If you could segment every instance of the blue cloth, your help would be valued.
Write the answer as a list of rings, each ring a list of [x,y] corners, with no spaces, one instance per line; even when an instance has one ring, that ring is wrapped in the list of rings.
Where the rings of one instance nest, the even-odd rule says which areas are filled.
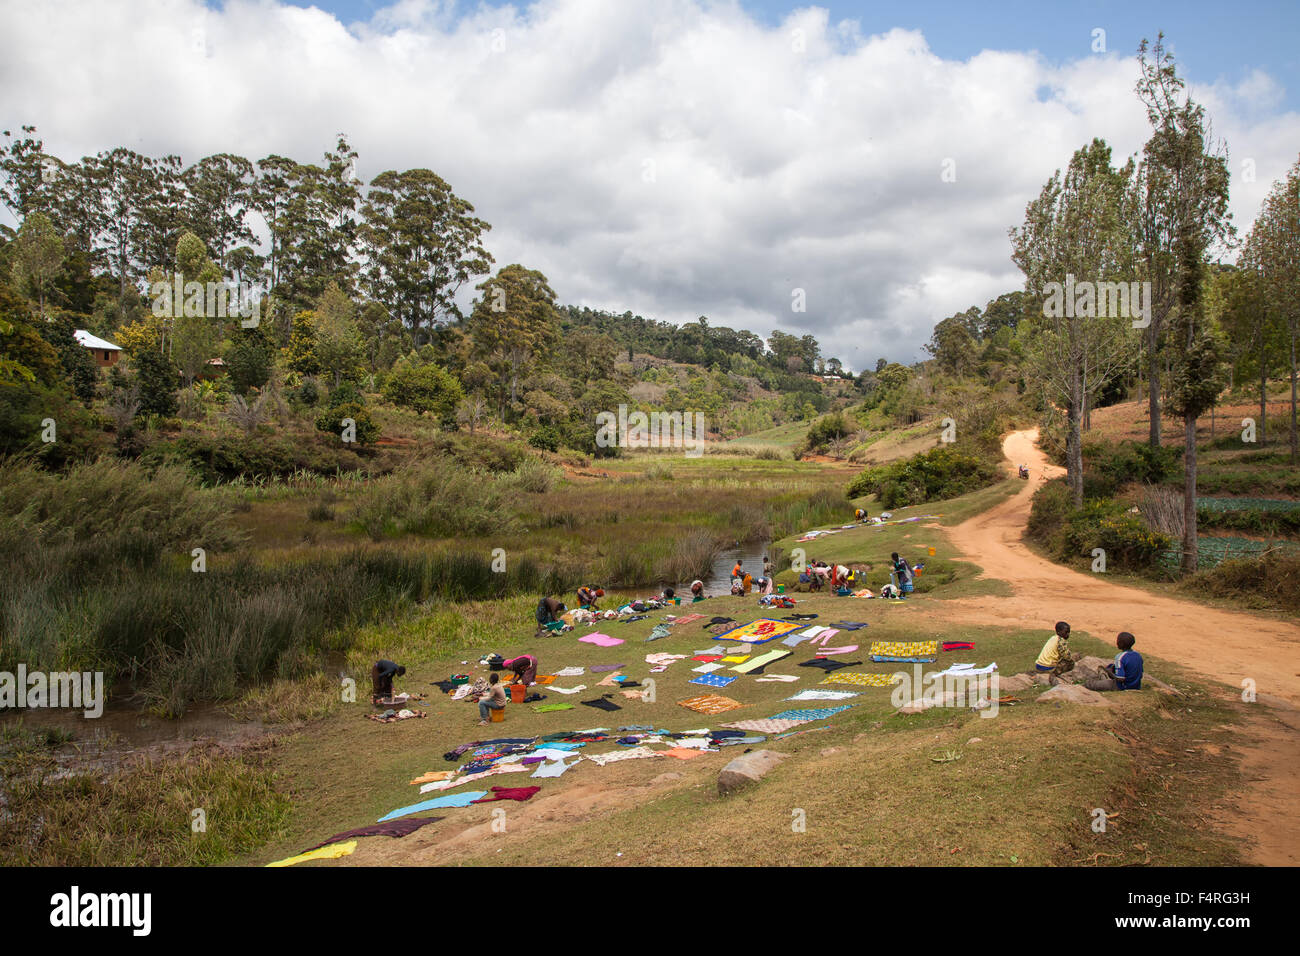
[[[429,800],[392,811],[379,819],[378,824],[386,821],[426,810],[454,807],[464,807],[476,800],[489,794],[485,790],[459,793]]]
[[[1115,676],[1118,689],[1123,690],[1140,690],[1144,669],[1143,657],[1138,653],[1130,650],[1118,656],[1115,671]]]
[[[855,705],[846,704],[836,707],[828,708],[795,709],[784,711],[767,719],[776,720],[784,719],[813,721],[824,719],[849,708]]]
[[[725,687],[739,678],[735,676],[721,676],[711,673],[702,675],[689,681],[689,683],[706,685],[716,687]]]

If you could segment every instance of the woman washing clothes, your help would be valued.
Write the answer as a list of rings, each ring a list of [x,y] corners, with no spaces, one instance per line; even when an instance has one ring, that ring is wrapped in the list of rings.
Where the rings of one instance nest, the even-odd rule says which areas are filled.
[[[535,683],[538,669],[538,662],[535,656],[529,655],[521,655],[513,659],[503,662],[503,669],[513,672],[510,684],[522,683],[526,686]]]

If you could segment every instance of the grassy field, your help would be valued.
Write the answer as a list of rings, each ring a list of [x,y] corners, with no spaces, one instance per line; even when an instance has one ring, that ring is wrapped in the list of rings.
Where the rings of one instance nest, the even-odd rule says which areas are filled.
[[[599,767],[585,760],[529,801],[437,811],[446,819],[402,840],[370,839],[340,864],[534,864],[1219,864],[1239,861],[1240,848],[1202,831],[1207,808],[1237,782],[1236,764],[1216,746],[1240,717],[1212,691],[1165,662],[1148,658],[1147,672],[1176,684],[1185,695],[1174,700],[1151,691],[1116,698],[1113,710],[1037,704],[1035,686],[987,720],[969,709],[939,708],[909,717],[897,716],[887,687],[859,688],[851,709],[760,745],[790,755],[759,787],[722,799],[714,786],[718,770],[745,748],[725,748],[685,762],[662,756]],[[226,705],[234,715],[274,724],[280,731],[248,751],[204,750],[192,761],[147,761],[106,774],[69,777],[51,772],[53,754],[77,743],[14,732],[4,755],[9,816],[0,827],[0,863],[223,863],[264,864],[423,798],[408,781],[427,771],[452,768],[442,755],[459,744],[500,734],[523,737],[591,727],[646,725],[676,731],[762,717],[803,705],[784,698],[822,682],[822,672],[797,665],[814,654],[806,643],[766,672],[798,675],[797,683],[761,682],[749,675],[718,691],[744,705],[722,716],[704,717],[676,701],[714,688],[691,684],[693,661],[677,660],[664,673],[650,674],[646,654],[692,654],[718,643],[698,622],[677,626],[666,640],[644,640],[666,612],[599,628],[625,643],[601,649],[576,640],[593,628],[542,638],[534,637],[531,592],[491,599],[408,601],[324,635],[316,648],[331,655],[325,674],[292,673],[258,682]],[[954,551],[944,530],[1019,491],[1009,479],[953,501],[896,510],[894,516],[937,515],[924,521],[857,527],[800,545],[804,532],[846,523],[855,503],[841,498],[850,469],[787,461],[645,456],[600,463],[604,479],[560,481],[548,495],[521,496],[514,506],[538,523],[506,541],[511,562],[533,541],[537,555],[647,547],[647,540],[679,541],[692,528],[738,538],[744,528],[772,535],[774,556],[801,545],[812,559],[870,567],[865,579],[873,591],[885,579],[891,550],[927,565],[905,603],[799,594],[797,612],[819,614],[815,623],[865,621],[866,629],[840,632],[831,643],[861,645],[838,659],[865,662],[851,670],[891,673],[908,665],[870,664],[867,646],[878,640],[973,640],[977,648],[939,661],[997,662],[1004,676],[1032,666],[1046,633],[1000,628],[956,628],[943,617],[944,597],[1008,593],[1006,585]],[[529,705],[509,705],[505,724],[481,729],[474,704],[451,701],[430,684],[456,673],[484,673],[476,661],[488,652],[537,654],[543,672],[609,662],[654,692],[654,700],[630,700],[596,675],[560,679],[559,686],[588,688],[569,697],[539,687],[549,703],[574,703],[572,710],[539,714]],[[311,518],[315,495],[255,494],[236,520],[264,560],[279,562],[364,545],[364,536],[347,525],[348,489],[339,489],[331,521]],[[429,695],[421,719],[383,725],[368,720],[368,665],[383,656],[409,667],[398,689]],[[719,597],[679,609],[746,620],[792,613],[760,609],[751,597]],[[426,538],[408,536],[365,546],[414,557],[432,545]],[[1074,649],[1109,657],[1114,649],[1077,631]],[[579,704],[609,693],[622,710],[608,713]],[[56,804],[61,837],[43,836],[48,806]],[[611,588],[605,607],[654,588]],[[1089,828],[1097,806],[1115,821],[1105,835]],[[206,833],[191,832],[190,812],[209,807]],[[344,702],[344,677],[356,680],[359,702]],[[524,773],[480,785],[522,786]],[[504,807],[508,840],[492,829]],[[324,528],[312,542],[293,539],[318,525]],[[595,753],[620,749],[612,742],[589,745]]]

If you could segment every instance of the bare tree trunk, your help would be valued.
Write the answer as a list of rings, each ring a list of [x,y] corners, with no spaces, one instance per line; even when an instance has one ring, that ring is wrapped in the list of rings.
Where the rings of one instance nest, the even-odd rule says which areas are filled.
[[[1185,442],[1184,470],[1185,474],[1184,503],[1184,527],[1181,568],[1186,573],[1194,573],[1197,569],[1198,563],[1196,495],[1197,475],[1196,416],[1190,412],[1184,416]]]
[[[1297,364],[1296,335],[1294,329],[1290,337],[1290,364],[1291,398],[1290,445],[1290,461],[1293,465],[1300,461],[1300,444],[1298,444],[1297,417]]]
[[[1148,357],[1148,398],[1150,423],[1149,428],[1149,443],[1152,448],[1159,448],[1161,443],[1161,421],[1159,387],[1160,364],[1160,357],[1158,351],[1155,347],[1155,340],[1157,328],[1153,322],[1150,332],[1150,347]]]
[[[1068,410],[1067,435],[1067,475],[1074,507],[1081,508],[1083,504],[1083,468],[1081,448],[1081,415],[1083,398],[1082,393],[1080,371],[1076,363],[1074,370]]]
[[[1263,347],[1261,346],[1260,359],[1261,372],[1260,385],[1260,417],[1257,440],[1261,448],[1266,442],[1266,433],[1267,395],[1266,391],[1267,381],[1267,369]]]

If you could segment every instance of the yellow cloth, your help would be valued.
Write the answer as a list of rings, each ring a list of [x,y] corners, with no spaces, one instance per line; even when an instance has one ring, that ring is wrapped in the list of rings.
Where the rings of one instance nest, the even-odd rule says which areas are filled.
[[[267,864],[266,867],[285,867],[308,861],[322,859],[336,859],[353,853],[357,845],[357,840],[352,840],[345,843],[332,844],[285,859]]]
[[[1054,667],[1061,661],[1061,652],[1059,635],[1053,634],[1045,644],[1036,662],[1037,666],[1048,667]]]
[[[427,773],[410,781],[411,785],[418,785],[426,783],[439,781],[448,779],[456,773],[456,770],[446,770],[444,771],[436,771]]]

